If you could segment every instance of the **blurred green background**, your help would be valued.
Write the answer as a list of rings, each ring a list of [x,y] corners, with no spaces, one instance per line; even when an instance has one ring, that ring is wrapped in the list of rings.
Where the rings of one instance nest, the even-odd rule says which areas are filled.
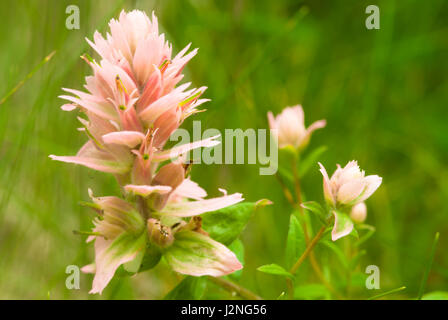
[[[62,87],[81,89],[90,68],[78,57],[85,52],[97,58],[83,38],[91,38],[96,28],[104,34],[108,21],[122,10],[141,9],[149,13],[155,9],[161,27],[177,52],[190,42],[201,49],[185,70],[187,80],[198,86],[205,85],[209,87],[204,97],[213,99],[203,107],[209,110],[189,119],[183,127],[191,129],[191,120],[202,120],[202,128],[267,128],[266,112],[279,113],[285,106],[301,103],[305,111],[307,124],[319,119],[327,119],[329,125],[313,135],[308,151],[325,144],[329,149],[319,158],[331,173],[337,164],[356,159],[367,173],[383,176],[383,185],[367,203],[369,210],[367,222],[378,230],[364,247],[368,253],[361,258],[359,273],[372,264],[380,266],[382,291],[406,285],[406,290],[390,298],[415,298],[426,266],[434,234],[440,231],[440,239],[426,291],[448,289],[448,161],[448,100],[447,1],[346,1],[300,0],[290,1],[246,0],[224,1],[191,0],[187,1],[59,1],[19,0],[2,4],[0,12],[0,99],[5,96],[53,50],[57,53],[0,106],[0,298],[58,299],[105,298],[160,299],[179,279],[163,265],[130,279],[114,280],[101,297],[88,295],[92,276],[81,275],[81,290],[67,290],[65,268],[71,264],[82,266],[93,260],[93,249],[71,231],[90,228],[92,214],[77,203],[88,200],[87,188],[91,186],[97,195],[118,194],[119,190],[112,177],[81,167],[50,161],[48,154],[67,155],[75,154],[86,138],[76,130],[78,124],[75,114],[60,111]],[[274,176],[259,176],[257,165],[197,165],[191,175],[214,197],[221,186],[231,192],[242,192],[248,201],[269,198],[274,204],[255,213],[242,237],[246,250],[242,284],[268,298],[276,298],[286,286],[279,278],[256,271],[257,266],[273,262],[282,264],[289,217],[292,209],[284,198]],[[307,199],[323,200],[321,175],[316,164],[302,182]],[[381,14],[381,30],[367,30],[365,9],[368,4],[378,4]],[[81,21],[80,30],[67,30],[65,8],[71,4],[79,5]],[[328,271],[336,287],[342,276],[337,260],[330,259]],[[229,297],[212,287],[208,297]],[[357,293],[362,298],[378,293],[364,289]],[[305,267],[304,276],[313,274]]]

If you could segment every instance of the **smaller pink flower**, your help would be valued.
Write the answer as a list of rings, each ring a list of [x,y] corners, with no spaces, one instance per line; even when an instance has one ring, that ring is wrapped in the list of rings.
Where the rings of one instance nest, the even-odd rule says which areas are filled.
[[[272,112],[268,112],[268,116],[269,126],[271,130],[275,130],[273,134],[278,138],[278,144],[280,148],[291,146],[297,149],[303,149],[308,145],[312,132],[317,129],[325,127],[327,121],[323,120],[317,121],[307,128],[305,127],[304,120],[304,114],[302,106],[298,105],[297,106],[285,108],[280,114],[275,117]]]
[[[364,201],[372,195],[381,184],[382,178],[376,175],[365,176],[365,172],[359,168],[356,161],[350,161],[343,169],[337,164],[337,169],[330,178],[322,164],[319,162],[320,170],[323,176],[323,186],[325,199],[332,207],[345,206],[351,206]]]

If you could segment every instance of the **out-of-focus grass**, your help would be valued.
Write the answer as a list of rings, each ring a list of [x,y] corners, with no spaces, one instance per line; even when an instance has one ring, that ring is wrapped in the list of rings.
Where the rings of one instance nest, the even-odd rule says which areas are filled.
[[[20,1],[2,4],[0,38],[0,98],[4,96],[48,54],[55,49],[57,54],[0,107],[0,298],[98,298],[87,295],[92,277],[82,275],[81,290],[66,290],[65,285],[65,267],[70,264],[84,265],[92,260],[92,251],[72,230],[89,228],[91,215],[77,204],[79,200],[87,200],[87,186],[99,194],[119,193],[114,180],[106,175],[82,168],[49,161],[48,154],[74,154],[85,138],[75,130],[78,125],[75,115],[59,110],[61,87],[82,88],[83,79],[91,70],[78,58],[84,51],[93,54],[83,38],[91,38],[95,29],[106,30],[108,20],[124,9],[155,10],[162,28],[177,51],[190,42],[201,50],[186,69],[186,80],[209,87],[205,95],[213,100],[204,107],[209,110],[196,116],[204,128],[267,128],[266,114],[269,109],[277,113],[285,106],[302,103],[308,123],[325,117],[329,125],[313,136],[310,148],[325,144],[329,148],[320,160],[329,168],[356,158],[367,173],[375,173],[384,177],[383,185],[368,202],[369,213],[367,222],[375,226],[378,232],[367,243],[367,255],[362,258],[361,266],[378,265],[381,271],[381,286],[384,290],[407,286],[400,298],[415,298],[424,272],[434,233],[440,231],[440,240],[425,290],[442,290],[448,288],[448,257],[442,253],[448,251],[448,172],[447,97],[447,1],[433,0],[431,4],[418,1],[376,1],[381,11],[381,29],[368,31],[364,26],[366,1],[199,1]],[[254,215],[242,238],[247,248],[242,283],[266,297],[275,298],[285,286],[277,278],[259,273],[254,269],[263,264],[282,261],[288,220],[291,210],[272,176],[259,176],[257,165],[200,165],[193,169],[193,177],[213,195],[218,195],[218,187],[240,192],[250,201],[269,197],[275,204]],[[133,279],[114,280],[102,298],[158,298],[175,284],[176,277],[161,264],[155,271],[141,274]],[[303,186],[308,199],[321,199],[321,177],[316,166],[304,179]],[[81,30],[65,29],[65,7],[70,4],[78,4],[81,14]],[[187,121],[185,128],[191,128],[191,121]],[[375,295],[364,291],[364,296]]]

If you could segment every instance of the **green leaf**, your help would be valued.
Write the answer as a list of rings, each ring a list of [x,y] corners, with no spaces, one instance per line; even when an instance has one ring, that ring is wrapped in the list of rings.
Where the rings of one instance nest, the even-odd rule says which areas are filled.
[[[248,222],[255,208],[267,204],[262,200],[255,203],[253,202],[247,202],[241,203],[225,208],[212,212],[206,213],[202,215],[203,221],[203,229],[208,232],[211,238],[226,245],[230,245],[235,240],[236,240]]]
[[[423,294],[422,300],[448,300],[448,292],[444,291],[432,291],[434,292],[426,293],[424,296]]]
[[[288,267],[292,267],[301,254],[305,251],[306,247],[304,232],[302,227],[300,223],[297,218],[293,215],[290,216],[290,221],[288,234],[286,246],[286,264]]]
[[[187,276],[172,290],[164,297],[164,300],[198,300],[202,298],[205,292],[206,288],[207,280],[206,282],[206,277],[197,277]]]
[[[292,274],[287,271],[282,267],[276,264],[271,264],[267,265],[264,265],[257,268],[257,270],[268,274],[284,276],[293,279],[294,277]]]
[[[307,210],[311,212],[316,215],[319,219],[324,225],[326,224],[327,214],[326,210],[317,202],[313,201],[309,201],[301,204],[302,207]]]
[[[233,252],[234,252],[241,264],[244,266],[244,246],[241,240],[240,239],[236,239],[228,248]],[[229,275],[229,277],[230,277],[236,280],[239,280],[242,274],[242,269],[241,269]]]
[[[299,177],[303,177],[309,170],[314,165],[316,165],[316,171],[317,169],[317,162],[318,162],[321,155],[327,150],[327,146],[322,146],[313,150],[313,151],[308,154],[306,158],[300,161],[299,170]]]

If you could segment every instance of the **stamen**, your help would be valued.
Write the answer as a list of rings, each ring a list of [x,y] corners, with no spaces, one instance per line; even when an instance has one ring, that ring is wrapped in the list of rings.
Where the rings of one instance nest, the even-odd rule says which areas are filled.
[[[171,60],[167,59],[165,59],[159,67],[159,69],[161,72],[163,74],[165,70],[166,70],[169,65],[170,63],[171,65]]]
[[[201,91],[199,91],[197,92],[191,96],[187,98],[183,101],[179,103],[179,106],[184,106],[188,103],[193,102],[198,98],[199,98],[200,94],[201,96],[203,92]]]
[[[119,76],[118,74],[115,79],[117,88],[120,92],[120,93],[124,92],[127,96],[128,94],[128,93],[125,86],[124,85],[122,81]]]

